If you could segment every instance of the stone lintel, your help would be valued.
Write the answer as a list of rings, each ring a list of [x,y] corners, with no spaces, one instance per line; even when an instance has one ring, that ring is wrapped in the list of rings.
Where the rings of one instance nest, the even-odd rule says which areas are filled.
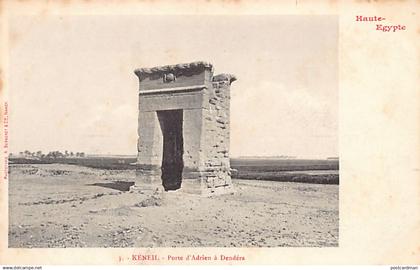
[[[159,89],[147,90],[139,91],[139,95],[161,94],[169,94],[174,93],[185,92],[198,91],[203,89],[207,87],[206,85],[196,85],[192,86],[184,87],[179,87],[167,88]]]

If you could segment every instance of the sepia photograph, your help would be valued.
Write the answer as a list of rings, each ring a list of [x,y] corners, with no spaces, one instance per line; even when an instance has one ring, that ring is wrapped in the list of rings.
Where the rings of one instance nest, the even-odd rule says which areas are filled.
[[[25,0],[0,0],[0,117],[1,121],[0,182],[0,267],[4,270],[82,268],[157,268],[190,266],[215,268],[225,265],[247,268],[283,269],[374,268],[416,270],[419,265],[420,208],[419,177],[420,145],[418,53],[419,26],[417,1],[281,1],[227,0],[179,1]]]
[[[339,247],[338,76],[338,16],[310,16],[277,15],[273,16],[80,16],[20,17],[10,19],[10,47],[9,144],[9,213],[8,248],[159,247]]]

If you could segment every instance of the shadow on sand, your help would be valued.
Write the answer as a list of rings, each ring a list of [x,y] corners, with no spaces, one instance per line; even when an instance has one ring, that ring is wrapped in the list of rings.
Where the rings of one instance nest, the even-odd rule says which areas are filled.
[[[121,191],[129,191],[131,186],[133,186],[135,182],[117,181],[112,181],[114,182],[99,183],[89,184],[86,186],[98,186],[106,188],[109,188]]]

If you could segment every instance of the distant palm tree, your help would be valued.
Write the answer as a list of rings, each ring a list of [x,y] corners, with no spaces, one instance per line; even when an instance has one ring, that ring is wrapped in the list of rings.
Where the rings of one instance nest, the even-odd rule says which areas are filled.
[[[64,156],[64,154],[59,151],[55,151],[57,152],[56,156],[58,157],[56,158],[63,158]]]

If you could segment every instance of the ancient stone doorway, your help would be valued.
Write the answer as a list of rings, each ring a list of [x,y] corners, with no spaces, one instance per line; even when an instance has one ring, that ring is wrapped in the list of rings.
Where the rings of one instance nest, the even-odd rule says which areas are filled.
[[[183,151],[184,153],[183,144],[183,110],[179,109],[180,110],[165,110],[157,111],[157,113],[163,137],[163,147],[161,171],[162,173],[161,177],[163,186],[166,191],[171,190],[176,190],[181,188],[183,167],[184,167],[183,160]]]
[[[202,62],[189,63],[148,68],[135,69],[135,73],[139,79],[139,99],[137,159],[136,170],[136,183],[132,189],[151,190],[158,190],[163,186],[165,190],[172,190],[181,189],[184,193],[199,194],[207,196],[233,192],[233,186],[231,176],[229,153],[230,137],[230,87],[232,82],[236,80],[235,76],[223,73],[214,76],[213,67],[210,63]]]

